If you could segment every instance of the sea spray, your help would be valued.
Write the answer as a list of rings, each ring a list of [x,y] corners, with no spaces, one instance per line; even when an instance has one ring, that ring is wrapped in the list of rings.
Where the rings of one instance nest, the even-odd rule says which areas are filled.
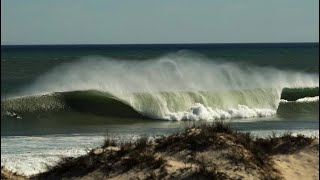
[[[198,113],[197,118],[188,118],[191,119],[207,119],[204,117],[211,117],[208,119],[214,119],[219,117],[244,117],[259,116],[273,114],[276,110],[280,102],[281,92],[283,88],[295,88],[318,87],[319,81],[318,75],[291,71],[285,71],[267,67],[260,67],[249,65],[232,63],[209,59],[189,52],[179,52],[154,59],[142,61],[134,60],[119,60],[102,57],[87,57],[80,60],[76,63],[69,64],[67,63],[55,68],[51,71],[41,77],[33,84],[22,91],[21,95],[28,95],[49,94],[55,92],[62,92],[95,90],[101,92],[107,92],[120,101],[132,107],[142,114],[152,118],[165,119],[172,119],[179,120],[194,116],[193,110],[194,106],[202,106],[207,108],[207,112],[212,112],[210,116],[202,115]],[[180,114],[177,119],[173,114]],[[229,115],[223,115],[226,111]],[[218,112],[219,116],[213,115]],[[238,111],[240,113],[230,113]]]

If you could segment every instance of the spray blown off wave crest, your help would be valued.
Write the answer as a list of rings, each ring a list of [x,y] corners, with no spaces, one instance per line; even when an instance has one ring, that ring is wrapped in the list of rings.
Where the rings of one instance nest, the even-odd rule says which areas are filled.
[[[28,95],[49,94],[53,92],[62,92],[94,90],[111,94],[114,99],[131,107],[136,111],[145,116],[161,119],[179,120],[184,119],[216,119],[238,117],[243,117],[264,116],[274,114],[279,105],[281,94],[283,88],[295,88],[318,87],[319,80],[318,75],[289,71],[283,71],[272,68],[243,65],[212,60],[187,52],[179,52],[156,59],[143,61],[131,60],[118,60],[99,57],[88,57],[83,59],[77,63],[69,64],[65,64],[56,68],[39,79],[30,87],[24,91],[22,95]]]

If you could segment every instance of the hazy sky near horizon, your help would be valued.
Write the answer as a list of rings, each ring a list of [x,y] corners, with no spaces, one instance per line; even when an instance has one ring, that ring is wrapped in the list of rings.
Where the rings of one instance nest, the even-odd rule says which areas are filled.
[[[210,0],[195,1],[191,0],[145,0],[97,0],[93,1],[83,0],[56,0],[52,1],[40,0],[30,0],[26,1],[16,0],[1,0],[1,44],[120,44],[153,43],[235,43],[258,42],[319,42],[319,0],[244,0],[240,1]]]

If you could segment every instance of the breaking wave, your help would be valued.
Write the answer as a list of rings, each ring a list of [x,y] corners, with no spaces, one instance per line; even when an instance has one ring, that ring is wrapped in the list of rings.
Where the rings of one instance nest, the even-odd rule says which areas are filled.
[[[270,67],[260,67],[243,64],[227,63],[220,60],[213,60],[188,52],[179,52],[156,59],[144,61],[126,60],[119,60],[97,57],[90,57],[83,59],[76,63],[65,64],[54,69],[41,77],[32,85],[19,94],[20,97],[8,98],[1,101],[1,116],[5,116],[9,113],[20,114],[53,111],[77,111],[108,116],[149,118],[171,120],[210,120],[232,118],[243,118],[276,115],[279,105],[293,101],[299,103],[303,102],[308,103],[308,97],[314,97],[319,95],[319,78],[317,74],[310,74],[298,72],[278,70]],[[312,102],[318,102],[320,98],[313,98]]]

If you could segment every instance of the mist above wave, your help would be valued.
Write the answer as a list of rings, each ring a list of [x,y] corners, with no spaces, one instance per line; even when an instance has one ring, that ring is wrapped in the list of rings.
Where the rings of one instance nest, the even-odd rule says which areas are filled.
[[[193,53],[181,51],[177,53],[168,55],[154,59],[144,61],[136,60],[121,60],[102,57],[85,57],[74,63],[66,63],[55,68],[42,76],[31,86],[24,90],[24,93],[31,94],[41,94],[62,91],[87,90],[91,89],[115,93],[165,91],[190,90],[207,91],[205,90],[238,89],[267,88],[283,88],[316,87],[319,83],[319,79],[318,75],[291,71],[283,71],[268,67],[262,67],[212,60]]]

